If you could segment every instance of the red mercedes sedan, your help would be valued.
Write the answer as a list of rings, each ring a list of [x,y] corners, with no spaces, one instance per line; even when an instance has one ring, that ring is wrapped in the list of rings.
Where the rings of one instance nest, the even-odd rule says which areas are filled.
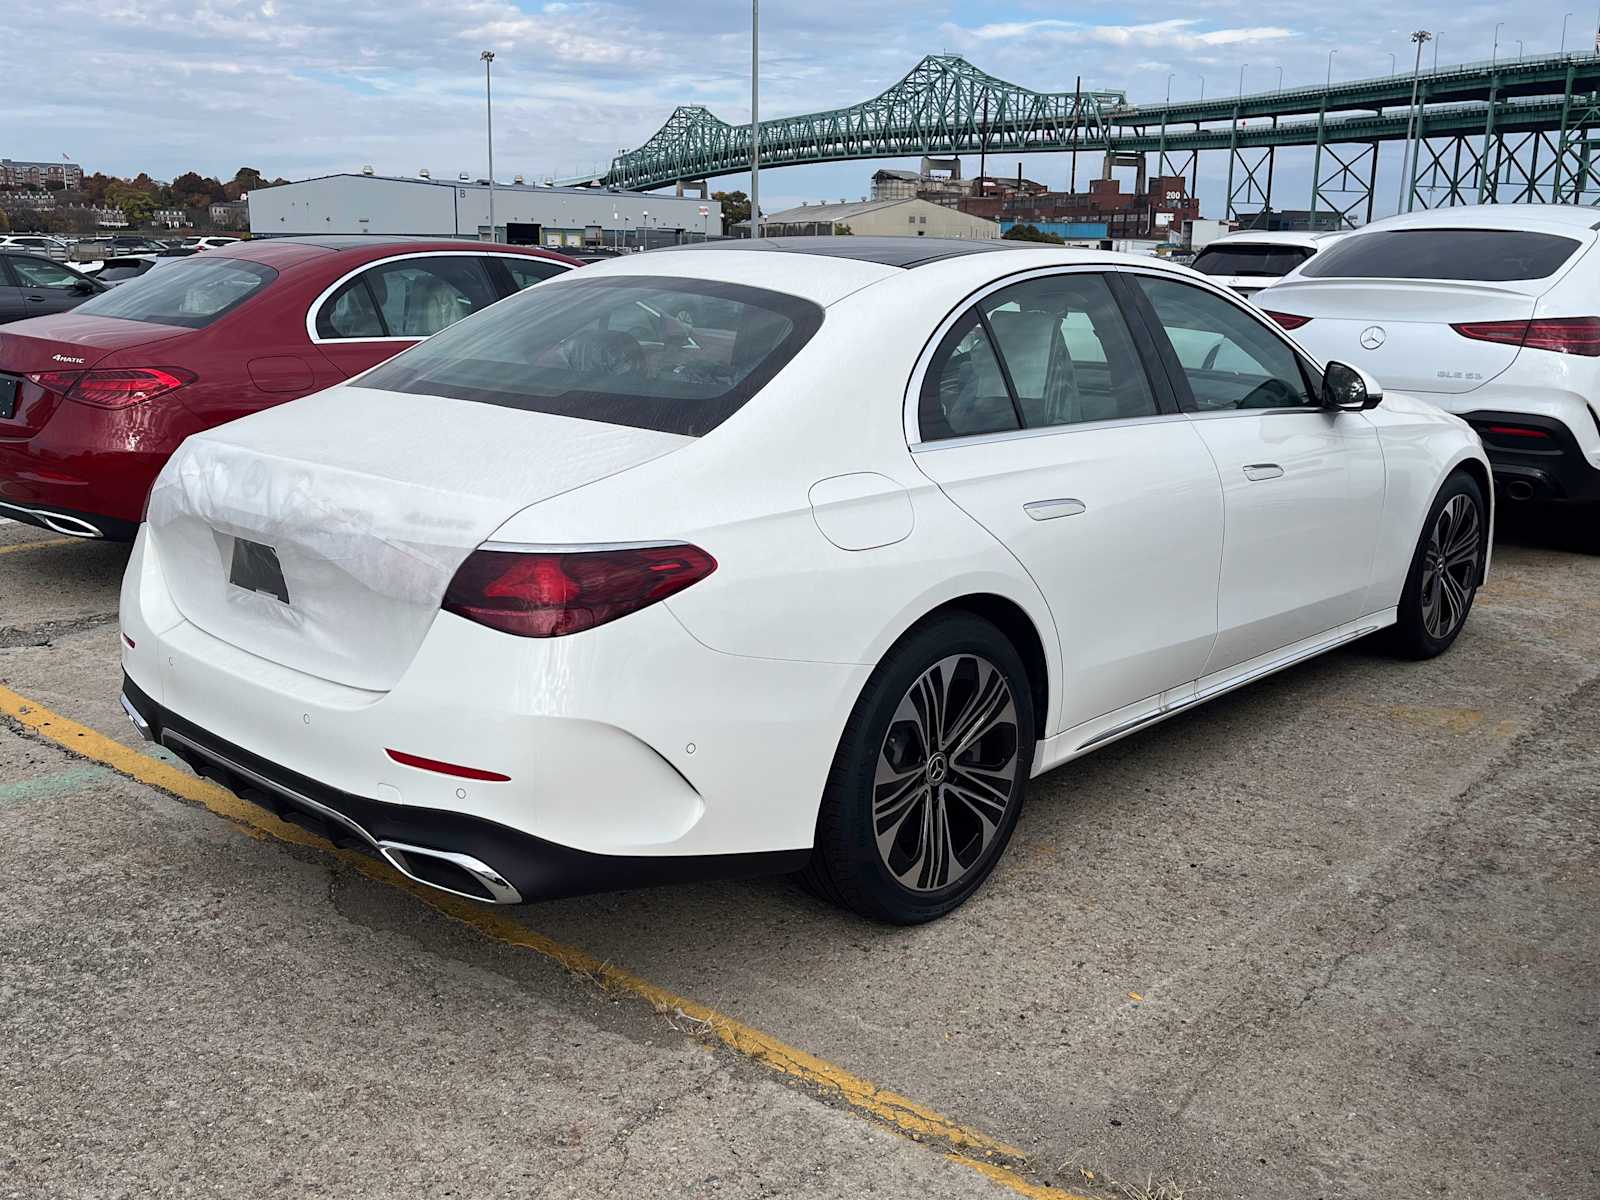
[[[445,240],[331,236],[248,241],[175,260],[64,313],[14,322],[0,329],[0,515],[79,537],[132,540],[152,482],[169,456],[188,435],[340,383],[510,294],[576,267],[577,261],[542,249]]]

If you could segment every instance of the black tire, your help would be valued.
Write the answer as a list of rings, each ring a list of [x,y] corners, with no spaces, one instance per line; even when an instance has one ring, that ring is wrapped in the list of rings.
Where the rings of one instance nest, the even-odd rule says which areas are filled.
[[[1480,484],[1463,471],[1448,478],[1430,508],[1424,523],[1400,599],[1396,624],[1388,633],[1388,646],[1397,655],[1417,661],[1443,654],[1454,642],[1468,617],[1481,578],[1488,544],[1488,511]],[[1470,561],[1456,559],[1453,538],[1459,536],[1464,547],[1468,530],[1462,518],[1444,516],[1447,510],[1456,513],[1470,510],[1475,535]],[[1447,570],[1439,571],[1442,551],[1450,552]],[[1466,508],[1457,502],[1463,497]]]
[[[936,618],[908,633],[874,669],[846,725],[821,800],[814,853],[800,880],[818,895],[871,918],[897,925],[930,921],[956,908],[982,885],[1006,847],[1021,809],[1035,745],[1033,704],[1027,672],[1015,647],[996,627],[974,615],[958,612]],[[942,690],[945,719],[921,720],[929,699]],[[975,713],[989,715],[965,729],[960,718]],[[909,887],[891,868],[891,862],[914,880]],[[874,802],[881,804],[882,825],[875,829]],[[880,832],[890,842],[889,850],[880,850]],[[929,754],[923,739],[938,743]]]

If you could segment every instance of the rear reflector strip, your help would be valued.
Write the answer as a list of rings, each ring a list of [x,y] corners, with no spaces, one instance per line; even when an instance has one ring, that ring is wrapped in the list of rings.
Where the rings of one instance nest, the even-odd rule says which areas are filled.
[[[1487,427],[1487,432],[1494,435],[1540,439],[1548,439],[1551,435],[1546,431],[1532,428],[1495,425]]]
[[[504,774],[432,759],[386,748],[386,754],[394,761],[402,765],[456,777],[482,781],[505,782],[510,780],[510,776]]]

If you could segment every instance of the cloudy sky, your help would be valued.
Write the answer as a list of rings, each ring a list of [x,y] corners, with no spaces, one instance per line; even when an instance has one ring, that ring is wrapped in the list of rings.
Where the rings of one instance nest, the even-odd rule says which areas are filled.
[[[520,3],[492,0],[13,0],[5,20],[10,42],[47,69],[27,72],[27,85],[10,87],[0,125],[0,155],[23,159],[73,158],[88,170],[169,178],[190,168],[227,178],[242,164],[291,178],[373,166],[381,173],[485,171],[481,49],[495,48],[497,174],[558,177],[584,171],[645,140],[678,103],[703,103],[731,123],[748,120],[749,0]],[[1320,81],[1330,69],[1337,80],[1386,74],[1411,62],[1410,30],[1421,27],[1440,32],[1440,63],[1490,58],[1499,21],[1499,56],[1555,52],[1566,7],[1558,0],[1505,3],[1214,0],[1206,4],[1151,0],[1136,9],[1099,3],[1070,6],[1033,0],[764,0],[762,16],[763,116],[770,117],[854,103],[892,85],[926,52],[959,52],[990,73],[1039,90],[1070,90],[1079,74],[1087,87],[1120,89],[1142,102],[1182,96],[1232,94],[1274,87]],[[785,169],[762,175],[768,212],[807,199],[859,198],[877,164],[857,162]],[[1303,206],[1310,168],[1290,154],[1282,161],[1275,198],[1280,206]],[[1201,192],[1210,216],[1222,205],[1226,155],[1201,160]],[[1064,187],[1069,162],[1059,154],[1026,161],[1028,175]],[[1568,21],[1567,47],[1594,44],[1596,14],[1592,8]],[[1380,184],[1379,212],[1394,205],[1394,185]],[[746,186],[731,177],[714,186]]]

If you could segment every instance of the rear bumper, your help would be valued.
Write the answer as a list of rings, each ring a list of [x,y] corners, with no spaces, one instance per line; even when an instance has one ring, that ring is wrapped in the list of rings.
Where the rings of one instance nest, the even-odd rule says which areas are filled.
[[[1491,465],[1496,485],[1513,500],[1600,500],[1600,472],[1585,455],[1574,430],[1562,419],[1547,415],[1513,411],[1481,410],[1459,413],[1479,433]],[[1515,433],[1511,430],[1524,430],[1528,433]]]
[[[138,522],[44,504],[14,502],[0,497],[0,516],[73,537],[128,542],[134,540],[138,529]]]
[[[462,813],[386,803],[335,789],[217,738],[158,704],[124,675],[122,704],[142,736],[171,750],[199,774],[222,785],[242,798],[342,845],[374,851],[418,883],[487,903],[511,903],[678,882],[782,873],[798,870],[809,859],[810,849],[739,854],[680,856],[619,856],[588,853],[551,842],[501,824]]]

